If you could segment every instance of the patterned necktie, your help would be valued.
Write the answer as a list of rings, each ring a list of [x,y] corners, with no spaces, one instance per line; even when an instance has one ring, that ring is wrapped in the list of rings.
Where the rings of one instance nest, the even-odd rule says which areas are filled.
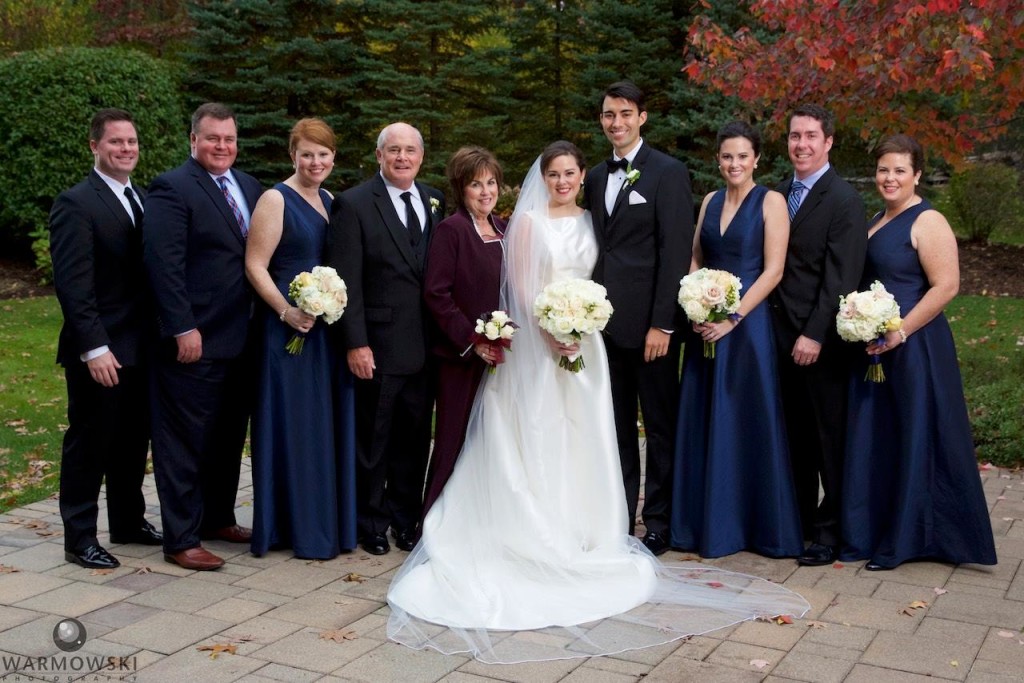
[[[132,214],[134,227],[141,228],[143,219],[143,211],[141,207],[135,199],[133,191],[129,187],[125,187],[124,193],[130,205]]]
[[[801,182],[797,180],[794,180],[791,187],[787,202],[790,221],[792,221],[799,208],[801,201],[801,192],[806,186]]]
[[[411,192],[406,191],[400,195],[406,207],[406,226],[409,232],[411,243],[415,246],[418,244],[422,236],[422,228],[418,217],[411,202]]]
[[[237,203],[229,190],[227,185],[229,181],[226,176],[222,176],[216,179],[240,228],[243,238],[247,238],[248,232],[244,217]]]

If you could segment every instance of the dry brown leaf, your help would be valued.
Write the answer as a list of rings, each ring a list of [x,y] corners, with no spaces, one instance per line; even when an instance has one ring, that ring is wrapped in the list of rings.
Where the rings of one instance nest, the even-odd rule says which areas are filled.
[[[823,629],[827,628],[828,624],[824,622],[816,621],[808,621],[808,627],[814,629]]]
[[[320,639],[332,640],[336,642],[342,643],[348,640],[353,640],[358,638],[358,634],[353,629],[338,629],[334,630],[324,631],[320,634]]]
[[[209,651],[210,653],[209,657],[212,659],[216,659],[221,653],[236,654],[237,646],[233,644],[218,643],[211,645],[204,645],[196,647],[198,651]]]
[[[15,573],[21,571],[14,567],[0,564],[0,574],[11,573]]]
[[[909,607],[916,609],[920,609],[924,608],[928,606],[928,602],[921,600],[915,600],[909,604]]]
[[[772,618],[774,622],[779,625],[789,625],[793,624],[793,617],[789,615],[779,615]]]
[[[361,583],[366,579],[364,577],[356,573],[350,573],[341,579],[346,582],[352,582]]]
[[[90,575],[108,575],[114,572],[114,568],[99,568],[93,569],[90,573]]]
[[[147,566],[142,566],[137,569],[134,573],[135,574],[141,574],[139,575],[151,573],[153,571]]]
[[[905,607],[900,610],[900,614],[901,614],[909,616],[914,616],[915,612],[910,608],[909,607]]]
[[[836,562],[832,565],[834,569],[841,569],[845,567],[846,566],[842,563],[840,562]]]
[[[56,530],[50,529],[38,529],[35,533],[40,536],[45,537],[52,536],[58,533]]]

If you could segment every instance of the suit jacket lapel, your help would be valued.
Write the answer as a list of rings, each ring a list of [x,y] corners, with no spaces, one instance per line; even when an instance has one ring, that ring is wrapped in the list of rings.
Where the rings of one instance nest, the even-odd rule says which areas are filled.
[[[220,188],[210,175],[195,159],[190,157],[192,165],[192,174],[199,185],[206,193],[224,219],[228,226],[239,242],[244,247],[245,239],[241,232],[241,228],[238,223]]]
[[[90,183],[96,191],[100,200],[107,208],[118,223],[125,229],[131,231],[134,226],[132,219],[127,212],[120,200],[102,178],[100,178],[94,171],[89,174]]]
[[[802,226],[805,219],[823,200],[834,173],[834,169],[830,167],[813,186],[801,204],[791,223],[791,233],[796,229]],[[792,177],[786,184],[786,191],[783,195],[787,197],[792,184]]]
[[[410,241],[408,230],[398,215],[382,178],[378,174],[375,178],[375,183],[373,188],[375,205],[390,235],[404,259],[419,273],[420,267]]]

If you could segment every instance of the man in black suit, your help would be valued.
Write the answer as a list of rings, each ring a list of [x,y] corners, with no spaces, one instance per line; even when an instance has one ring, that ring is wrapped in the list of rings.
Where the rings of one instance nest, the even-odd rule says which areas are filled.
[[[375,151],[380,173],[337,197],[333,203],[328,245],[328,261],[347,283],[349,302],[340,327],[349,368],[356,377],[357,501],[358,531],[362,548],[375,555],[390,551],[386,533],[390,525],[398,548],[411,551],[416,541],[429,450],[433,394],[427,369],[426,321],[422,297],[424,262],[433,228],[444,215],[444,196],[439,190],[414,182],[425,154],[421,133],[406,123],[394,123],[381,130]]]
[[[842,539],[839,524],[839,501],[841,493],[848,385],[853,345],[844,345],[834,327],[840,296],[857,289],[865,260],[867,238],[865,210],[859,194],[829,164],[829,151],[833,145],[834,119],[828,111],[817,105],[801,105],[789,116],[788,149],[795,175],[777,188],[788,200],[791,221],[790,238],[783,278],[769,300],[774,314],[782,395],[798,501],[805,537],[812,542],[798,561],[804,565],[821,565],[834,563]],[[819,504],[819,476],[824,495]]]
[[[159,545],[163,537],[145,518],[145,501],[141,490],[149,441],[144,339],[150,314],[142,255],[142,198],[128,178],[138,162],[139,144],[131,114],[119,109],[102,109],[95,114],[90,125],[90,147],[96,163],[87,178],[57,197],[50,215],[50,247],[56,291],[65,321],[58,342],[57,361],[64,366],[68,395],[68,426],[63,443],[60,484],[60,509],[65,531],[65,559],[87,568],[115,568],[120,562],[100,545],[97,536],[98,499],[101,483],[106,478],[110,542]]]
[[[629,517],[629,530],[633,532],[638,504],[641,467],[638,447],[637,408],[639,399],[647,441],[645,499],[642,515],[647,531],[642,542],[656,555],[667,551],[669,543],[668,526],[671,513],[672,477],[679,392],[679,335],[674,333],[680,323],[677,295],[681,278],[689,271],[693,233],[693,207],[688,170],[683,163],[650,147],[640,138],[640,129],[647,119],[642,90],[625,80],[609,86],[602,98],[600,120],[604,133],[613,146],[613,158],[592,168],[586,182],[586,204],[592,213],[599,251],[593,279],[605,286],[615,311],[603,334],[607,346],[616,428]]]
[[[157,303],[160,339],[155,355],[152,393],[154,466],[163,522],[165,560],[195,570],[217,569],[224,561],[201,547],[201,537],[248,544],[252,531],[236,524],[234,513],[241,459],[255,387],[255,365],[249,337],[253,298],[244,270],[245,243],[251,211],[263,190],[257,180],[232,168],[237,155],[237,127],[233,112],[222,104],[206,103],[193,114],[191,128],[191,157],[182,165],[156,178],[150,188],[144,244],[145,261]]]

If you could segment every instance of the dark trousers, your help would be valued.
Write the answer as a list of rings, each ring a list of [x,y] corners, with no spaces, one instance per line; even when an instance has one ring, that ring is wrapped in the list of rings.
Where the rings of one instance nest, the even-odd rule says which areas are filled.
[[[178,363],[171,354],[172,348],[164,348],[165,354],[155,362],[151,389],[154,469],[162,516],[165,552],[172,553],[199,546],[202,534],[235,524],[234,508],[240,473],[240,463],[255,391],[255,367],[249,350],[238,358],[227,360],[202,360],[189,364]]]
[[[119,383],[108,389],[93,380],[85,363],[77,363],[65,369],[68,398],[68,427],[63,440],[60,480],[60,510],[64,527],[66,551],[80,551],[91,545],[97,545],[98,500],[102,481],[106,478],[107,512],[111,535],[136,534],[144,521],[145,503],[141,488],[144,476],[149,440],[149,423],[146,396],[146,376],[144,368],[123,367],[118,371]]]
[[[840,512],[850,370],[848,350],[839,339],[826,341],[817,362],[807,366],[797,366],[790,356],[796,338],[791,335],[777,335],[778,344],[780,385],[790,448],[790,456],[804,536],[806,540],[836,547],[841,543]],[[824,494],[819,503],[819,480]],[[776,317],[776,328],[783,326]]]
[[[357,478],[357,524],[360,537],[386,532],[389,526],[399,529],[413,529],[421,519],[425,473],[429,452],[433,395],[429,372],[425,369],[411,375],[391,375],[376,373],[371,380],[355,379]]]
[[[605,337],[609,365],[615,424],[627,506],[629,532],[633,534],[638,507],[641,472],[638,438],[637,413],[638,401],[646,437],[646,461],[645,498],[642,515],[647,530],[667,534],[672,507],[672,474],[680,389],[679,378],[680,345],[674,333],[667,356],[645,363],[643,349],[623,349]]]

